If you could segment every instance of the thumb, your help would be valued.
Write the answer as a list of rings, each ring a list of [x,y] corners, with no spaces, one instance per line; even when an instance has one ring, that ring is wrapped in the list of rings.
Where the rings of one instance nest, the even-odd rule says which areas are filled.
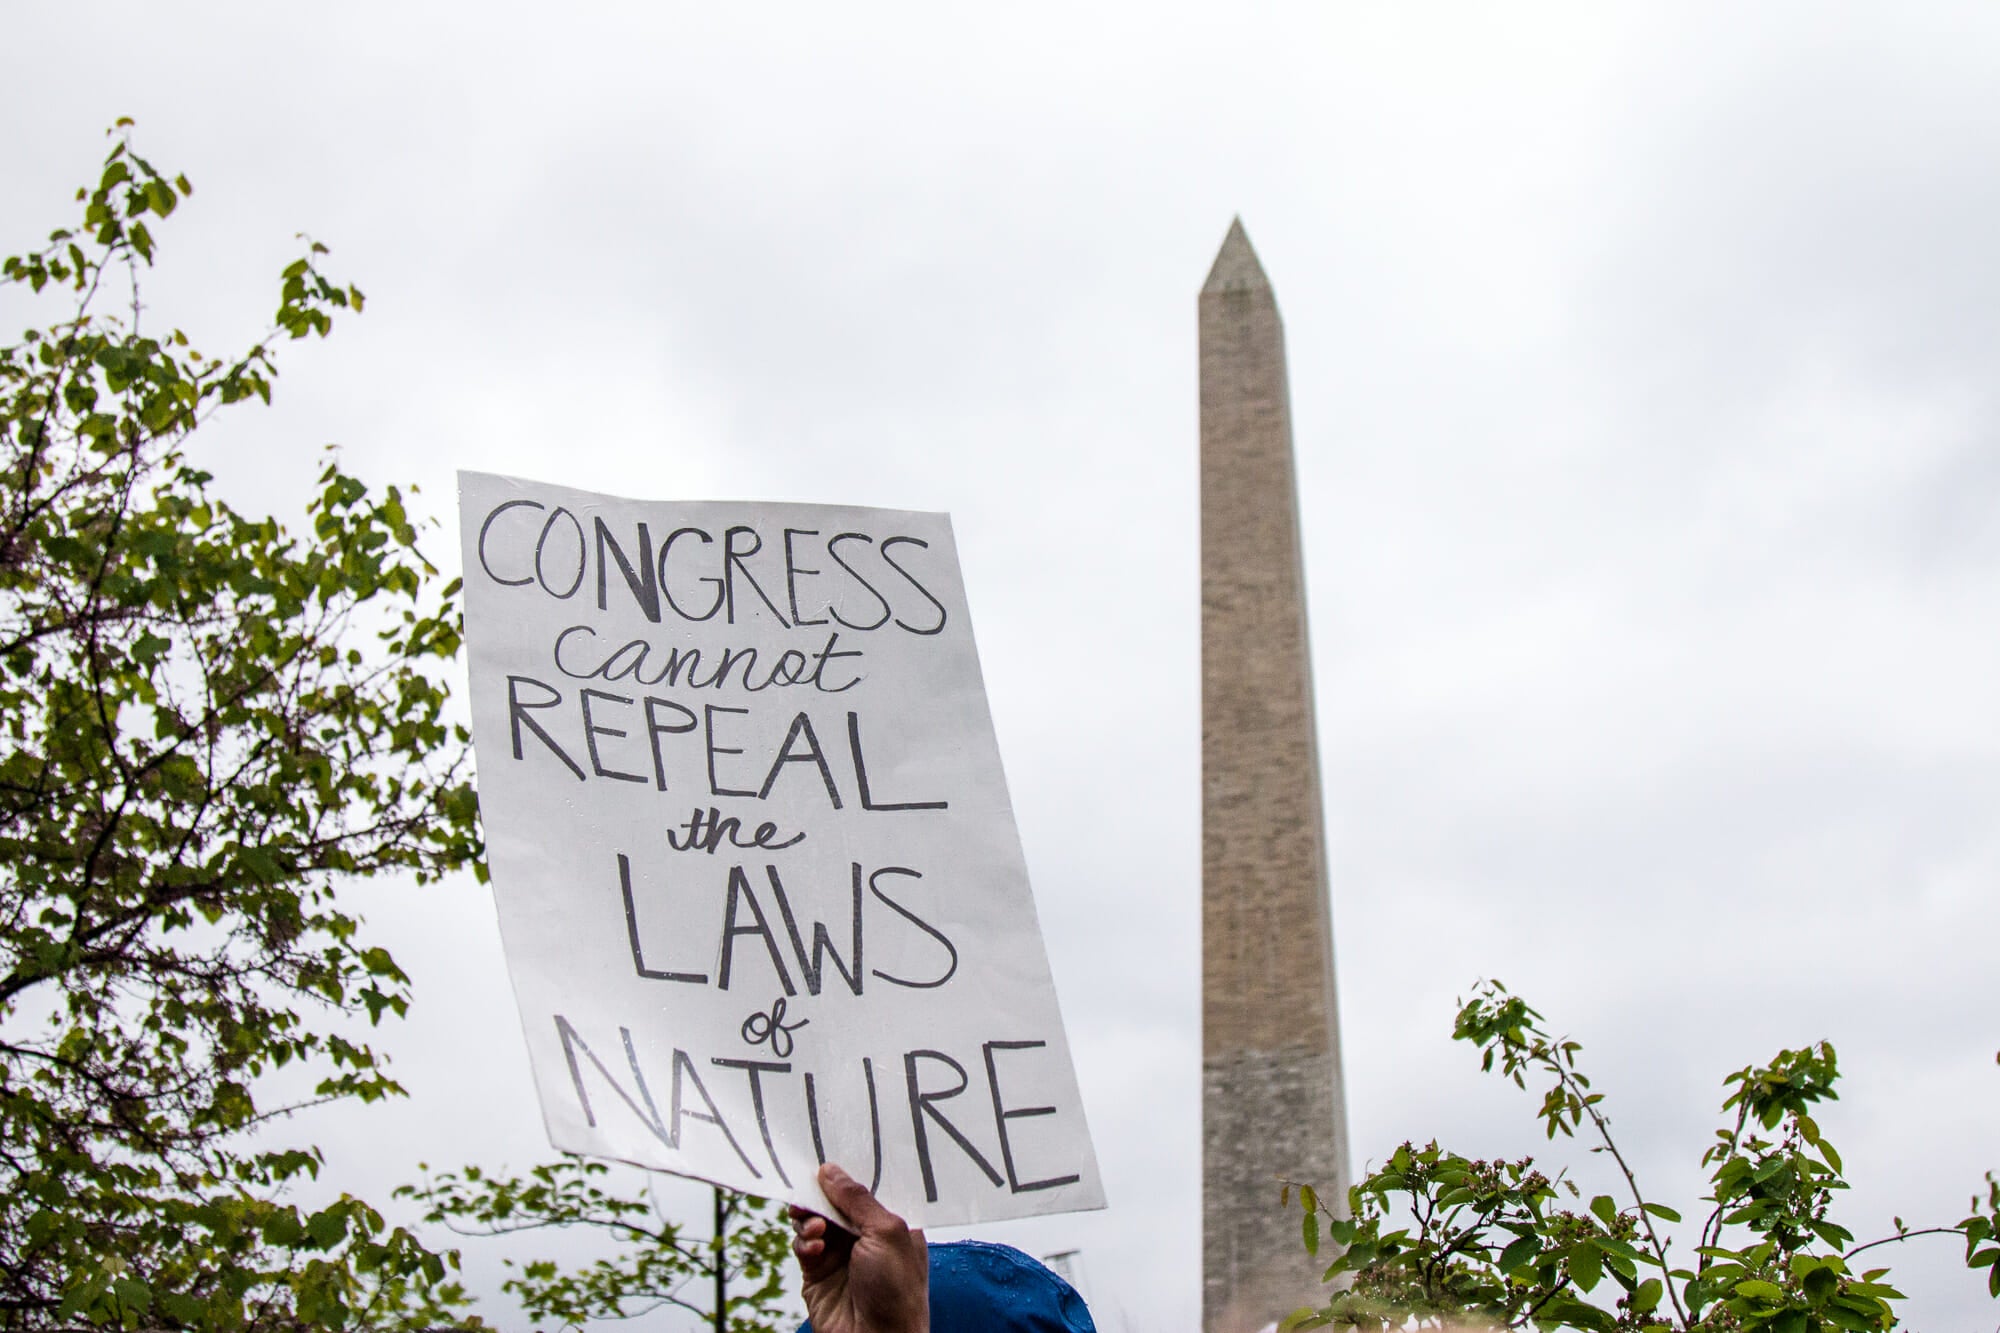
[[[881,1204],[869,1189],[836,1164],[826,1163],[819,1167],[818,1182],[828,1201],[863,1234],[896,1233],[907,1229],[904,1221]]]

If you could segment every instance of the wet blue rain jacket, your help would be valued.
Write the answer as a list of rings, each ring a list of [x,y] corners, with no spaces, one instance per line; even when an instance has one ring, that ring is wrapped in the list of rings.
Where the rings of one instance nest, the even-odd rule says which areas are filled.
[[[978,1241],[937,1242],[929,1245],[929,1297],[932,1333],[1096,1333],[1095,1325],[1080,1295],[1050,1269],[1013,1247]],[[799,1333],[813,1333],[808,1321]]]

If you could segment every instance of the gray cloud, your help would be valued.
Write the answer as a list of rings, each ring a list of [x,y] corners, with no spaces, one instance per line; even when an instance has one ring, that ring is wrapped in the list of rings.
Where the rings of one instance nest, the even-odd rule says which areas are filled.
[[[415,478],[449,524],[452,469],[471,465],[645,495],[794,497],[953,511],[999,733],[1114,1208],[1001,1230],[1033,1249],[1082,1247],[1107,1328],[1195,1328],[1198,801],[1193,296],[1231,213],[1242,211],[1288,316],[1354,1143],[1364,1157],[1432,1132],[1477,1151],[1543,1152],[1525,1097],[1487,1082],[1445,1038],[1454,994],[1497,973],[1584,1040],[1643,1171],[1688,1202],[1722,1074],[1787,1043],[1834,1038],[1854,1084],[1827,1122],[1854,1169],[1856,1225],[1955,1214],[1982,1168],[1997,1164],[1989,953],[2000,852],[1995,408],[2000,22],[1986,6],[1386,11],[1285,7],[1233,15],[1191,7],[811,10],[351,6],[334,13],[99,6],[88,63],[34,61],[5,82],[7,226],[17,248],[54,223],[116,114],[137,115],[145,150],[193,175],[199,192],[172,225],[151,300],[214,346],[251,333],[299,229],[320,236],[372,303],[328,344],[287,348],[277,408],[224,425],[205,445],[235,495],[290,511],[329,439],[374,478]],[[372,887],[373,917],[424,988],[415,1019],[393,1037],[410,1102],[319,1126],[340,1175],[380,1194],[423,1159],[530,1162],[543,1148],[487,903],[469,883],[424,895]],[[1993,1317],[1974,1283],[1935,1255],[1911,1260],[1917,1323],[1964,1328]],[[31,3],[10,16],[17,50],[72,38],[66,7]]]

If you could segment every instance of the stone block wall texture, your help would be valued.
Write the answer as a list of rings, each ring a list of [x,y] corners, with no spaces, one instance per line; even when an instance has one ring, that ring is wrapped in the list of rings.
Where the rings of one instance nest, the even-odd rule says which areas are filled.
[[[1280,1177],[1314,1184],[1327,1199],[1343,1199],[1349,1181],[1327,878],[1283,329],[1272,289],[1239,221],[1232,225],[1199,298],[1202,588],[1203,868],[1203,1326],[1207,1333],[1256,1333],[1301,1305],[1322,1299],[1323,1264],[1303,1251],[1296,1212],[1279,1209]]]

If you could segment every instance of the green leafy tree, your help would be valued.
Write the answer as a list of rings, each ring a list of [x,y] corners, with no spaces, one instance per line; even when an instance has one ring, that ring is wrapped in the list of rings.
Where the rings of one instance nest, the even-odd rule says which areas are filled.
[[[792,1234],[782,1205],[717,1188],[712,1224],[707,1235],[694,1235],[659,1211],[648,1191],[617,1192],[602,1181],[611,1168],[600,1162],[572,1156],[536,1167],[526,1177],[493,1176],[473,1167],[426,1177],[422,1184],[398,1190],[428,1207],[426,1220],[468,1235],[493,1236],[534,1231],[581,1229],[598,1232],[613,1241],[612,1253],[572,1271],[551,1260],[505,1261],[514,1273],[501,1284],[537,1323],[578,1330],[589,1321],[632,1318],[670,1307],[701,1317],[718,1333],[775,1333]]]
[[[349,877],[394,873],[425,881],[478,861],[474,798],[464,778],[466,733],[447,719],[440,668],[460,646],[454,586],[438,590],[401,494],[372,491],[333,464],[322,473],[301,534],[230,508],[189,449],[194,431],[222,408],[271,396],[277,345],[328,330],[362,295],[320,273],[318,244],[284,271],[273,327],[243,353],[211,359],[144,307],[139,277],[157,258],[154,231],[192,191],[133,152],[122,121],[96,184],[78,191],[81,219],[0,267],[11,300],[50,317],[0,353],[0,1110],[0,1328],[181,1327],[227,1330],[428,1324],[456,1299],[447,1261],[353,1197],[312,1210],[287,1200],[320,1157],[245,1132],[284,1109],[261,1095],[273,1070],[305,1069],[309,1099],[377,1099],[400,1091],[344,1015],[401,1015],[409,981],[386,951],[367,944],[336,890]]]
[[[1969,1216],[1957,1223],[1911,1230],[1897,1220],[1893,1234],[1863,1243],[1831,1216],[1834,1194],[1844,1188],[1842,1159],[1812,1118],[1811,1108],[1836,1096],[1837,1060],[1830,1043],[1781,1052],[1769,1065],[1744,1068],[1726,1078],[1725,1124],[1703,1157],[1712,1189],[1690,1253],[1677,1257],[1661,1227],[1682,1221],[1680,1212],[1645,1197],[1576,1058],[1581,1045],[1548,1034],[1537,1011],[1491,982],[1460,1008],[1453,1037],[1479,1046],[1483,1063],[1525,1089],[1531,1076],[1544,1085],[1539,1117],[1549,1138],[1586,1131],[1623,1174],[1629,1203],[1601,1194],[1584,1204],[1573,1182],[1537,1171],[1532,1161],[1480,1160],[1406,1143],[1349,1192],[1344,1212],[1331,1207],[1309,1186],[1298,1186],[1305,1246],[1316,1254],[1324,1238],[1339,1249],[1325,1276],[1336,1288],[1326,1306],[1296,1311],[1283,1328],[1496,1327],[1591,1330],[1673,1329],[1693,1333],[1821,1333],[1893,1329],[1902,1295],[1887,1281],[1888,1269],[1859,1263],[1862,1253],[1922,1235],[1953,1236],[1963,1243],[1968,1267],[1985,1270],[1988,1293],[2000,1298],[2000,1185],[1991,1173]]]

